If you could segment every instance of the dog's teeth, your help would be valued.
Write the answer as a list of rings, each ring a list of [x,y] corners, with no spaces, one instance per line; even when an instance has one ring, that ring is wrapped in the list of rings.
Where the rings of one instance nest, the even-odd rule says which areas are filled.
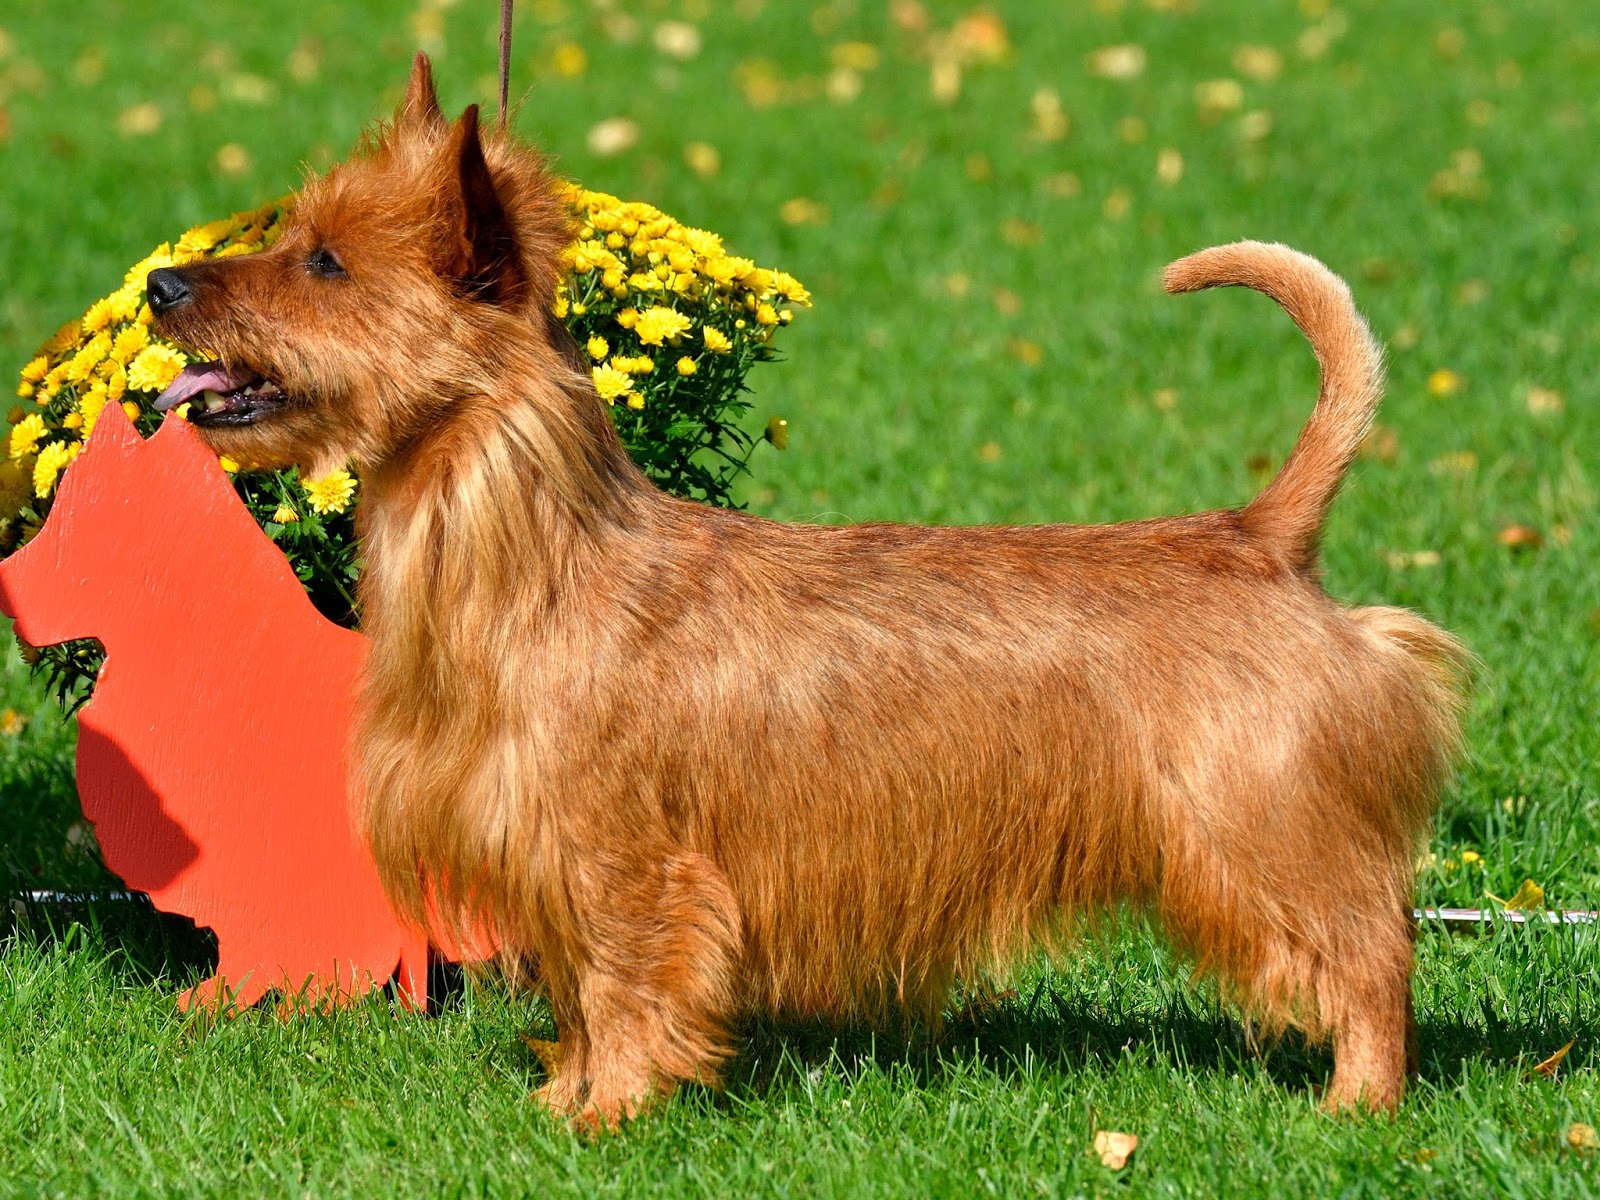
[[[222,396],[214,390],[205,390],[203,394],[206,412],[212,412],[223,409],[225,402]]]

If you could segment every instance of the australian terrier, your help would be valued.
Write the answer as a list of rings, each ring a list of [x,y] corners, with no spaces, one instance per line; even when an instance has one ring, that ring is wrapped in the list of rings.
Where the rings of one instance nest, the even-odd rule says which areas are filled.
[[[353,460],[363,473],[361,615],[373,643],[355,737],[360,817],[391,899],[416,921],[491,930],[507,960],[535,965],[561,1031],[561,1064],[541,1094],[554,1110],[611,1125],[687,1080],[715,1081],[739,1017],[756,1012],[878,1022],[898,1011],[937,1020],[953,982],[1001,967],[1065,931],[1073,915],[1127,901],[1156,914],[1172,937],[1259,1019],[1333,1041],[1329,1107],[1396,1105],[1413,1055],[1411,895],[1415,857],[1457,745],[1462,649],[1412,612],[1337,604],[1318,583],[1318,532],[1381,397],[1381,356],[1338,277],[1287,247],[1246,242],[1202,251],[1167,268],[1169,292],[1243,284],[1276,299],[1307,336],[1323,368],[1316,408],[1280,474],[1244,508],[1107,526],[951,528],[788,525],[663,495],[630,461],[551,302],[570,225],[547,165],[504,131],[442,116],[426,58],[418,57],[403,106],[341,165],[304,186],[282,239],[267,252],[152,272],[147,287],[160,331],[217,357],[178,381],[167,402],[209,390],[191,418],[211,448],[245,462],[324,469]]]

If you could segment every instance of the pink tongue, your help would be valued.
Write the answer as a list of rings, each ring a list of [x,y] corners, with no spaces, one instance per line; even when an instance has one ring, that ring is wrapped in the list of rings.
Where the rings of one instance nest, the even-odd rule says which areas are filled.
[[[192,364],[186,367],[155,401],[155,411],[164,412],[207,390],[223,393],[233,391],[251,382],[256,376],[248,370],[226,368],[217,362]]]

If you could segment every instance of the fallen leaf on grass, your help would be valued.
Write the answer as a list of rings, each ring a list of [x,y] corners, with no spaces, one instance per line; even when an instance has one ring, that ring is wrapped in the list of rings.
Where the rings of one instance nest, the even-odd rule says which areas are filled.
[[[1156,175],[1159,182],[1164,186],[1173,186],[1181,180],[1184,172],[1184,160],[1180,151],[1174,148],[1168,147],[1160,150],[1157,157]]]
[[[1511,524],[1502,529],[1497,535],[1497,540],[1501,545],[1514,550],[1529,550],[1539,548],[1543,542],[1543,537],[1535,528],[1522,524]]]
[[[711,178],[719,172],[721,164],[720,155],[715,147],[706,142],[693,142],[685,145],[683,154],[686,165],[697,175],[702,178]]]
[[[1514,911],[1530,911],[1543,909],[1545,900],[1545,890],[1532,879],[1525,879],[1515,894],[1509,899],[1502,899],[1490,893],[1484,893],[1504,909]]]
[[[162,122],[162,111],[153,103],[139,103],[125,109],[118,115],[117,124],[119,132],[124,136],[143,136],[154,132],[159,129]]]
[[[558,1042],[534,1038],[530,1035],[522,1034],[518,1039],[535,1055],[546,1075],[553,1076],[557,1071],[560,1063],[561,1049]]]
[[[1042,349],[1038,343],[1025,338],[1014,336],[1007,341],[1007,350],[1010,355],[1019,362],[1027,366],[1037,366],[1042,362],[1043,354]]]
[[[691,59],[700,52],[702,41],[700,31],[696,25],[681,21],[664,21],[656,26],[652,40],[657,50],[667,56],[681,60]]]
[[[1096,1131],[1094,1138],[1094,1148],[1103,1165],[1113,1170],[1120,1170],[1125,1166],[1138,1145],[1138,1136],[1131,1134],[1113,1131]]]
[[[1529,413],[1536,416],[1559,414],[1564,410],[1564,398],[1560,392],[1550,389],[1537,386],[1530,386],[1527,391],[1526,402]]]
[[[1586,1153],[1591,1152],[1600,1147],[1600,1136],[1592,1126],[1582,1123],[1572,1123],[1567,1128],[1564,1135],[1567,1145],[1573,1150]]]
[[[1064,139],[1070,131],[1070,119],[1062,106],[1058,92],[1054,88],[1044,87],[1036,90],[1030,104],[1033,121],[1032,135],[1041,141],[1054,141]]]
[[[826,205],[804,197],[796,197],[787,201],[780,207],[779,216],[784,223],[793,226],[826,224],[830,218],[830,208]]]
[[[1384,554],[1385,561],[1394,569],[1421,568],[1430,568],[1438,566],[1442,561],[1442,554],[1436,550],[1419,550],[1412,552],[1391,551]]]
[[[1283,63],[1282,56],[1274,47],[1262,45],[1242,45],[1236,49],[1232,57],[1232,62],[1236,70],[1249,77],[1260,81],[1269,82],[1276,79],[1281,72]]]
[[[1042,228],[1036,223],[1017,218],[1007,218],[1000,225],[1001,238],[1007,243],[1016,246],[1031,246],[1040,243],[1043,233]]]
[[[986,6],[971,10],[956,21],[950,32],[950,43],[962,61],[994,63],[1002,61],[1009,53],[1011,48],[1005,23],[996,11]]]
[[[1575,1038],[1567,1043],[1550,1056],[1533,1067],[1533,1073],[1548,1078],[1553,1077],[1575,1044]],[[1590,1136],[1594,1137],[1594,1132],[1590,1128]]]
[[[1478,458],[1474,451],[1467,450],[1446,453],[1439,456],[1430,462],[1429,469],[1431,473],[1438,474],[1467,475],[1478,467]]]
[[[1148,57],[1143,46],[1136,44],[1121,44],[1103,47],[1093,52],[1089,57],[1090,72],[1102,78],[1123,81],[1135,78],[1144,72]]]
[[[629,118],[619,116],[600,121],[588,130],[587,141],[588,149],[598,157],[612,157],[629,149],[637,142],[640,130],[638,124]]]
[[[1397,431],[1391,427],[1375,423],[1363,439],[1359,451],[1362,457],[1376,460],[1386,464],[1393,463],[1399,455],[1400,444]]]

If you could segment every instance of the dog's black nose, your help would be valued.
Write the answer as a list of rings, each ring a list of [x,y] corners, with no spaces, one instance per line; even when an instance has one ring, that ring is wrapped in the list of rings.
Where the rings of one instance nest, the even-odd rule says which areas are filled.
[[[181,271],[171,268],[161,268],[149,273],[146,280],[148,301],[153,314],[160,315],[189,303],[193,298],[193,291]]]

